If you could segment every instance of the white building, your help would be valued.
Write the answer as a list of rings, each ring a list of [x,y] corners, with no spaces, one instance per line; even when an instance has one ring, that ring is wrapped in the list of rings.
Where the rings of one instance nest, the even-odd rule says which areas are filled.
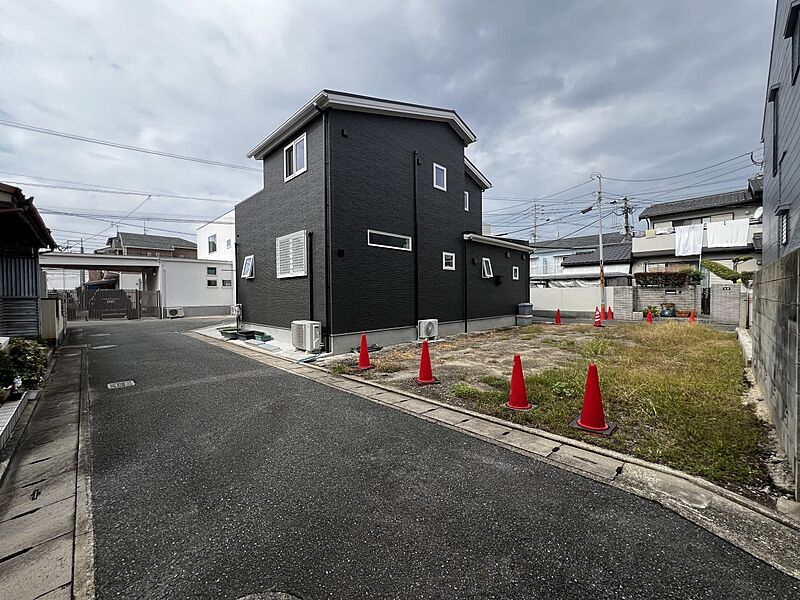
[[[197,259],[203,259],[235,262],[235,212],[232,208],[230,211],[203,225],[197,229]]]

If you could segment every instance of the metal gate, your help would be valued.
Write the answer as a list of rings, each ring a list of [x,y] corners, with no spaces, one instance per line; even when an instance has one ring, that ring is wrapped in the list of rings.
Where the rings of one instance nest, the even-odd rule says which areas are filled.
[[[711,288],[710,287],[706,288],[702,288],[701,295],[701,314],[706,315],[710,315],[711,311]]]
[[[107,289],[84,289],[80,299],[81,310],[88,320],[127,319],[138,319],[142,317],[160,317],[160,292],[156,291],[125,290]]]

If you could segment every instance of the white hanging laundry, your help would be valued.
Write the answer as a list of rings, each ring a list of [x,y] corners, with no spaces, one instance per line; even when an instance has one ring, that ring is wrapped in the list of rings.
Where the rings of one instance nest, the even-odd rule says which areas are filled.
[[[704,229],[702,224],[692,224],[694,225],[681,226],[675,227],[675,256],[695,256],[700,254],[702,250],[703,236]]]
[[[730,247],[742,247],[747,245],[747,241],[749,228],[749,218],[717,222],[707,223],[707,239],[709,248]]]

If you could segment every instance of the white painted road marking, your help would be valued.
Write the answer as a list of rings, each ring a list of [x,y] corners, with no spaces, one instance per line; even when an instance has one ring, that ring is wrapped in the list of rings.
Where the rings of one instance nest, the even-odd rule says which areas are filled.
[[[108,389],[115,389],[129,387],[134,386],[135,382],[131,380],[126,381],[114,382],[107,384]]]

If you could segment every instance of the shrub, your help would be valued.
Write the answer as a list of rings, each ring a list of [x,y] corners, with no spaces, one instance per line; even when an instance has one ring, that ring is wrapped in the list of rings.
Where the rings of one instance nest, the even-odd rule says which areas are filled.
[[[660,308],[656,306],[652,305],[646,307],[642,310],[642,314],[646,317],[648,312],[651,312],[652,316],[655,317],[660,316]]]
[[[30,389],[38,387],[42,380],[46,365],[46,358],[41,345],[33,339],[15,338],[10,342],[7,354],[0,352],[0,384],[7,386],[13,382],[14,377],[19,376],[22,380],[23,386]]]
[[[747,284],[753,278],[753,272],[747,271],[739,272],[717,262],[709,260],[703,260],[701,264],[705,268],[716,275],[720,278],[735,283],[740,281]]]
[[[686,269],[687,277],[687,281],[688,285],[693,286],[697,286],[702,282],[703,276],[701,272],[697,269]]]
[[[637,284],[644,287],[678,287],[687,285],[689,278],[689,271],[681,271],[679,272],[645,272],[635,273],[634,277]]]

